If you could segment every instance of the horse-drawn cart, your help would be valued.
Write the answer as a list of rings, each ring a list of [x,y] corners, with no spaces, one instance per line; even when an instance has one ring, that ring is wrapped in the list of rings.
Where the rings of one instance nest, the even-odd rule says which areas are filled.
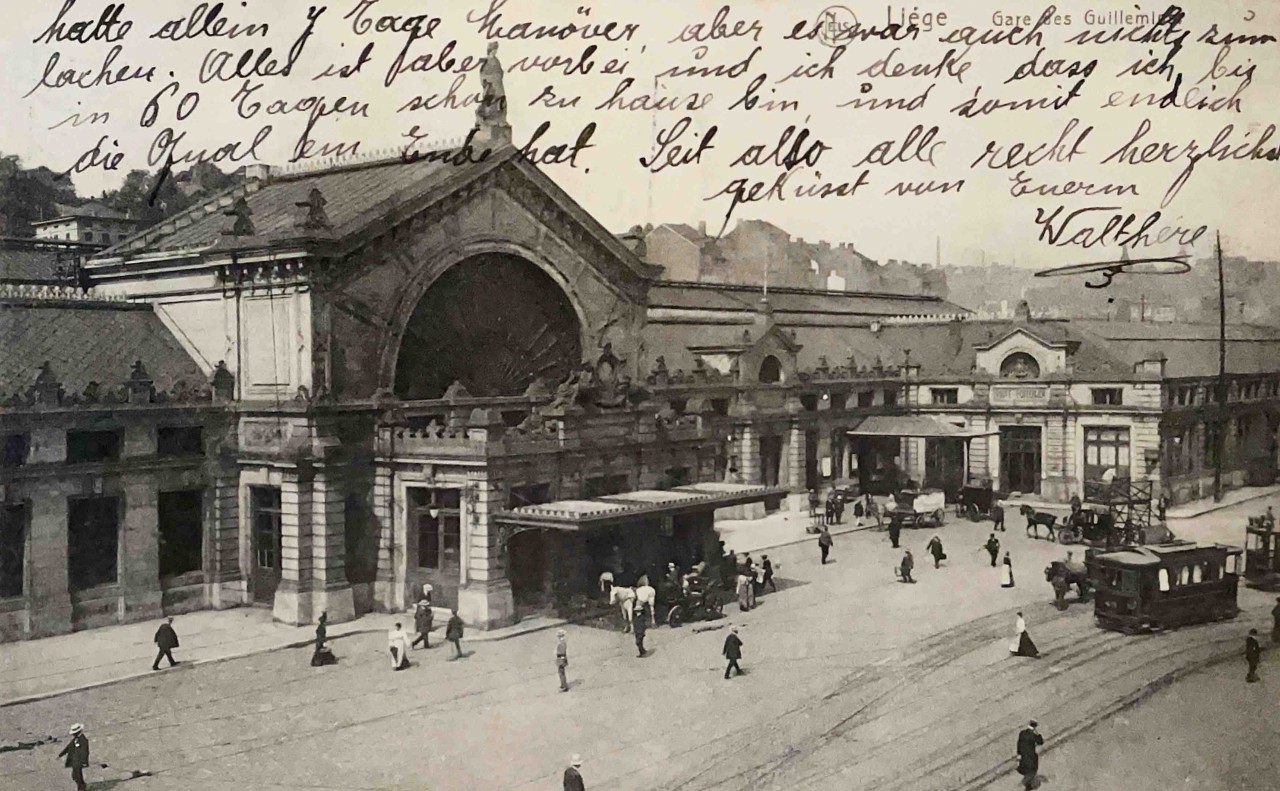
[[[941,527],[945,521],[946,510],[945,493],[939,490],[903,490],[897,495],[895,513],[903,527]]]
[[[711,620],[722,616],[725,600],[725,594],[717,581],[704,577],[692,577],[686,589],[682,588],[665,601],[665,615],[660,619],[673,628],[680,627],[683,623],[699,620]]]

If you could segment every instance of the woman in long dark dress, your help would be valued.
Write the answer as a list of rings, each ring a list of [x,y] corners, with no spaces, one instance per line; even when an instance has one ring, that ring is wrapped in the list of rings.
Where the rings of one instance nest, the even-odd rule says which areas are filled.
[[[1038,650],[1027,631],[1023,613],[1018,611],[1015,627],[1015,636],[1010,645],[1010,650],[1013,655],[1034,658],[1038,657]]]

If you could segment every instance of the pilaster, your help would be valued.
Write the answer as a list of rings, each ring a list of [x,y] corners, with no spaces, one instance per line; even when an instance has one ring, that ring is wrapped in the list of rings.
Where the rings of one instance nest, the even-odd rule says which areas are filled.
[[[326,612],[331,624],[351,620],[355,617],[354,596],[346,575],[345,503],[343,493],[327,470],[319,469],[315,472],[311,488],[311,552],[312,574],[311,613],[308,623],[317,620],[319,612]]]
[[[162,597],[159,581],[158,518],[156,482],[150,473],[126,475],[122,483],[125,504],[120,557],[124,560],[119,572],[121,599],[120,621],[125,622],[157,618],[163,614]]]
[[[281,578],[274,598],[273,615],[276,620],[296,625],[311,622],[311,604],[313,563],[312,550],[312,482],[296,471],[289,471],[284,474],[281,486]]]
[[[32,570],[28,598],[30,618],[28,636],[37,637],[68,633],[72,631],[72,608],[69,590],[68,567],[68,525],[67,492],[57,485],[39,487],[33,494],[31,500],[30,538],[28,564]]]

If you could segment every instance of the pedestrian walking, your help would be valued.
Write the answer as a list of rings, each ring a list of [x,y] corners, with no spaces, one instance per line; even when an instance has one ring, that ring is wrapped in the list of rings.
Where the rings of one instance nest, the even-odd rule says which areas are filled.
[[[996,501],[991,508],[991,516],[994,522],[993,529],[997,531],[1005,531],[1004,518],[1004,509],[1000,501]]]
[[[656,590],[649,583],[646,575],[641,577],[639,586],[635,590],[636,595],[635,600],[637,607],[645,607],[649,615],[651,625],[656,627]]]
[[[809,514],[811,521],[816,521],[818,517],[819,499],[819,495],[815,489],[808,489],[808,498]]]
[[[997,567],[999,556],[1000,542],[994,535],[993,531],[986,542],[983,546],[990,555],[990,563],[993,568]]]
[[[314,651],[310,663],[313,667],[337,664],[337,659],[325,644],[327,639],[327,612],[322,612],[318,618]]]
[[[845,511],[845,505],[844,498],[838,494],[835,494],[834,503],[835,520],[836,524],[842,524],[844,509]]]
[[[83,724],[76,723],[70,727],[69,732],[71,738],[67,745],[61,750],[57,757],[65,757],[64,767],[71,769],[71,777],[78,791],[84,791],[88,788],[82,771],[89,766],[89,741],[83,731]]]
[[[899,570],[899,575],[902,582],[909,583],[913,583],[916,581],[911,577],[914,566],[914,560],[911,551],[907,549],[900,563]]]
[[[633,632],[638,653],[638,657],[642,658],[646,656],[647,651],[644,645],[645,638],[649,622],[652,616],[648,611],[647,605],[638,602],[634,611],[633,618],[634,623]]]
[[[821,555],[821,563],[825,565],[828,561],[829,554],[834,542],[827,527],[825,525],[820,528],[818,541]]]
[[[161,658],[167,658],[170,668],[180,663],[172,657],[172,650],[179,647],[179,642],[176,632],[172,626],[174,619],[170,617],[160,625],[155,634],[154,641],[158,648],[158,653],[153,664],[153,671],[158,671]]]
[[[1039,653],[1026,628],[1026,624],[1023,614],[1020,610],[1016,616],[1015,629],[1015,635],[1010,645],[1010,651],[1013,655],[1034,658],[1039,658]]]
[[[738,600],[739,607],[741,612],[746,612],[750,610],[750,579],[744,574],[739,574],[736,581],[735,590]]]
[[[761,587],[762,593],[765,586],[769,587],[772,591],[777,592],[777,587],[774,578],[774,567],[767,554],[762,556],[763,581]],[[1280,615],[1277,615],[1277,623],[1280,624]],[[1280,611],[1280,605],[1277,605],[1277,611]]]
[[[430,649],[429,634],[433,628],[434,612],[429,600],[423,599],[418,601],[415,611],[414,626],[417,636],[411,644],[411,648],[415,648],[421,643],[424,649]]]
[[[1023,784],[1025,789],[1033,789],[1039,786],[1038,768],[1039,764],[1037,748],[1043,745],[1044,739],[1037,731],[1038,723],[1033,719],[1026,728],[1018,734],[1017,745],[1018,772],[1023,775]]]
[[[946,555],[939,537],[935,535],[928,544],[926,548],[933,557],[936,569],[940,568],[941,561],[946,559]]]
[[[901,528],[901,522],[896,512],[890,514],[890,519],[888,529],[888,534],[891,542],[892,548],[900,548],[899,543]]]
[[[569,687],[566,676],[568,664],[567,639],[565,630],[561,629],[557,631],[556,663],[560,684],[560,691],[565,692],[569,691]]]
[[[1276,644],[1280,644],[1280,596],[1277,599],[1277,604],[1271,612],[1273,619],[1272,642]]]
[[[1259,681],[1257,670],[1261,655],[1261,646],[1257,638],[1257,629],[1250,629],[1246,639],[1245,652],[1246,660],[1248,664],[1248,672],[1246,678],[1246,682],[1253,683]]]
[[[584,781],[580,771],[582,763],[580,756],[574,755],[571,760],[570,766],[565,770],[563,777],[563,791],[585,791]]]
[[[392,661],[392,670],[398,671],[409,667],[409,661],[407,656],[409,649],[409,634],[403,630],[401,623],[396,622],[393,629],[388,631],[388,646]]]
[[[1010,554],[1006,551],[1003,558],[1001,569],[1001,588],[1013,588],[1015,585]]]
[[[741,650],[744,642],[739,638],[737,628],[733,627],[725,640],[722,653],[727,660],[727,666],[725,671],[724,678],[729,680],[731,671],[738,675],[744,673],[738,664],[742,656]]]
[[[876,519],[877,529],[883,529],[883,513],[881,509],[873,499],[868,494],[867,514]]]
[[[464,625],[462,620],[458,614],[456,607],[452,609],[452,615],[446,626],[446,640],[453,644],[455,652],[451,659],[458,659],[463,657],[463,652],[460,642],[464,633]]]

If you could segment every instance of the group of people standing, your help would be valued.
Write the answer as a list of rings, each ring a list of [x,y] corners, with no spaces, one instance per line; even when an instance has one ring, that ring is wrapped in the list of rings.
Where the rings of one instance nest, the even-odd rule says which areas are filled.
[[[411,641],[409,633],[404,630],[402,623],[397,622],[388,633],[388,647],[394,671],[410,668],[408,653],[421,642],[424,649],[430,649],[429,635],[434,625],[434,612],[432,602],[433,586],[424,583],[421,595],[415,607],[415,619],[414,626],[418,636]],[[445,639],[454,649],[449,661],[465,657],[461,643],[464,632],[464,625],[456,607],[451,610],[451,616],[446,626]],[[317,633],[317,652],[323,638],[319,627]]]

